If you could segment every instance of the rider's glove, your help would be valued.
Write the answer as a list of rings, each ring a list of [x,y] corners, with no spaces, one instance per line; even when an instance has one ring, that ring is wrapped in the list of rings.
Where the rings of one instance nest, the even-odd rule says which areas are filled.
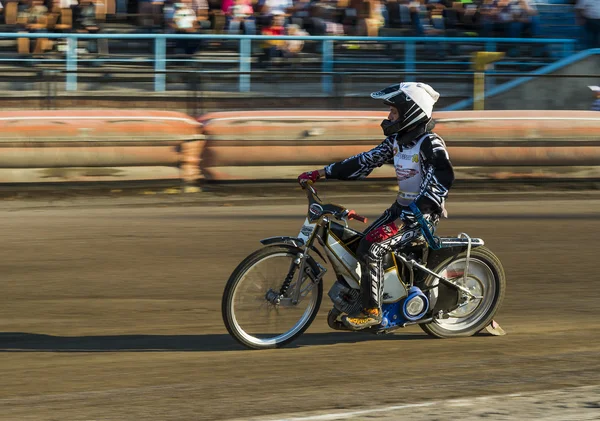
[[[392,237],[396,235],[399,231],[399,227],[393,222],[376,228],[368,233],[366,237],[366,240],[372,243],[380,243],[387,240]]]
[[[299,175],[298,177],[298,181],[300,184],[304,184],[308,181],[316,182],[320,177],[318,169],[313,171],[305,172]]]

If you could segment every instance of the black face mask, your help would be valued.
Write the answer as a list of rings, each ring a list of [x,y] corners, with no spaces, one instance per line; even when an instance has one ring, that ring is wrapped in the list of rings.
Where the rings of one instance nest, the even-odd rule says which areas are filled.
[[[400,131],[400,120],[393,121],[386,119],[382,121],[381,126],[386,137],[390,136]],[[422,128],[422,131],[430,131],[434,129],[435,123],[431,118],[428,122],[419,123],[403,130],[403,134],[411,132],[420,128]]]
[[[386,137],[398,132],[400,129],[401,120],[399,119],[394,121],[388,120],[390,119],[386,119],[382,121],[381,126]]]

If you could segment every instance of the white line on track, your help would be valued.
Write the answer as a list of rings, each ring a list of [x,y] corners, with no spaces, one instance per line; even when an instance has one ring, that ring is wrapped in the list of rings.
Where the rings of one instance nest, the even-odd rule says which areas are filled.
[[[348,418],[362,415],[373,414],[380,412],[386,412],[404,409],[426,407],[436,405],[438,402],[425,402],[427,403],[414,404],[410,404],[391,406],[387,407],[341,413],[335,413],[312,416],[296,418],[282,418],[274,421],[319,421],[336,420]]]
[[[511,398],[538,397],[548,397],[553,394],[560,393],[580,393],[589,390],[598,389],[598,385],[592,386],[585,386],[561,389],[557,389],[533,392],[502,394],[483,396],[468,398],[455,399],[408,404],[388,406],[368,409],[342,412],[332,412],[324,414],[295,417],[278,418],[274,417],[251,418],[255,421],[326,421],[348,419],[361,416],[370,416],[380,413],[384,413],[402,410],[437,406],[440,405],[445,405],[453,407],[473,407],[486,401]]]

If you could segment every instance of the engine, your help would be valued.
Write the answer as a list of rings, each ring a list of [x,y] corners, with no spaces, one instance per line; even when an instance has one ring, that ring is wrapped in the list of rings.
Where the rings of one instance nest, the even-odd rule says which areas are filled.
[[[349,287],[340,281],[336,281],[328,292],[328,295],[332,301],[336,309],[343,313],[350,314],[354,314],[360,312],[362,309],[362,303],[360,297],[360,291]]]

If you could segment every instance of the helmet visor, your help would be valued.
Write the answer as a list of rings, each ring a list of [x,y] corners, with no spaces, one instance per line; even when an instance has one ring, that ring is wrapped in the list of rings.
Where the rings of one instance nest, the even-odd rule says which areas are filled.
[[[400,84],[395,84],[378,91],[371,93],[371,98],[375,99],[379,99],[386,100],[396,95],[400,92]]]

